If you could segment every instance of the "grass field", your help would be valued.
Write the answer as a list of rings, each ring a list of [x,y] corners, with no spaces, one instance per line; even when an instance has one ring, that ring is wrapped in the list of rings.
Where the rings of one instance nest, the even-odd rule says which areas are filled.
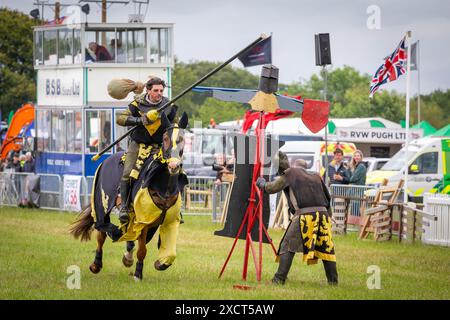
[[[144,265],[144,280],[137,284],[129,274],[134,271],[134,266],[128,269],[123,266],[121,260],[125,243],[113,243],[108,239],[104,247],[103,270],[95,276],[87,269],[94,257],[96,241],[81,243],[68,236],[68,226],[77,216],[72,213],[2,207],[0,215],[0,299],[200,299],[284,299],[450,299],[450,248],[416,244],[401,244],[396,241],[376,243],[371,240],[358,241],[356,233],[335,237],[339,283],[338,287],[328,287],[321,262],[313,266],[307,266],[301,262],[299,254],[295,259],[286,286],[272,286],[269,281],[277,268],[270,245],[264,245],[262,282],[256,282],[252,259],[249,265],[249,274],[247,284],[255,288],[245,291],[233,289],[233,285],[246,283],[241,280],[244,240],[239,242],[222,278],[218,280],[218,275],[232,244],[232,239],[212,235],[214,230],[222,229],[218,224],[213,224],[208,216],[185,216],[185,223],[181,225],[175,263],[164,272],[156,271],[153,267],[157,252],[155,239],[148,244],[148,253]],[[73,265],[79,266],[81,271],[81,289],[67,289],[67,280],[71,275],[66,269]],[[367,273],[368,266],[379,266],[381,273],[381,289],[368,289],[367,281],[372,274]],[[277,247],[283,232],[276,230],[268,230]]]

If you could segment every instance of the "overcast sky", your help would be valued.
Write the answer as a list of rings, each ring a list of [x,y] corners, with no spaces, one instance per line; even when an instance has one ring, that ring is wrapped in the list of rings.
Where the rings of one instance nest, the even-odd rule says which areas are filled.
[[[407,1],[381,0],[242,0],[150,0],[150,4],[144,22],[171,22],[175,24],[174,38],[174,54],[182,61],[187,62],[195,60],[224,61],[258,37],[262,33],[273,35],[272,46],[273,64],[280,69],[280,82],[288,84],[301,79],[307,79],[319,70],[315,63],[314,33],[330,33],[333,68],[349,65],[360,71],[372,75],[381,64],[384,57],[393,52],[407,30],[412,30],[412,41],[420,40],[421,93],[428,93],[434,90],[450,88],[450,0],[411,0]],[[108,9],[108,22],[127,22],[128,14],[133,14],[135,5],[131,3],[127,6],[119,4],[113,5]],[[35,8],[33,0],[0,0],[0,5],[27,12]],[[404,92],[406,87],[406,77],[402,76],[399,80],[385,85],[384,89],[393,89]],[[88,22],[100,22],[100,6],[92,2]],[[417,71],[411,72],[411,95],[417,94]],[[261,66],[248,68],[250,72],[259,75]],[[46,18],[52,19],[53,12],[47,7]],[[62,0],[61,3],[77,3],[79,0]],[[242,68],[240,61],[236,61],[231,65]]]

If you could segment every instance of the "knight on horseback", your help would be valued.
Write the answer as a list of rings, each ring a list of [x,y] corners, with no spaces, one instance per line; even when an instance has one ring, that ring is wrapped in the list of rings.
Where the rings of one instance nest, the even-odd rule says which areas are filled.
[[[112,209],[118,206],[118,188],[121,182],[123,166],[123,153],[115,153],[103,161],[98,168],[95,174],[92,187],[91,202],[89,206],[85,207],[75,222],[71,226],[70,232],[75,238],[79,238],[83,241],[88,241],[93,230],[97,230],[97,248],[94,261],[89,268],[91,272],[98,273],[102,269],[103,245],[108,235],[114,242],[127,241],[126,250],[122,262],[127,267],[131,267],[133,263],[134,240],[138,241],[136,269],[134,274],[135,280],[142,280],[144,260],[147,252],[146,246],[158,230],[158,257],[154,264],[155,269],[161,271],[165,270],[172,265],[176,257],[176,245],[179,226],[181,222],[181,193],[188,182],[186,175],[182,168],[182,161],[184,145],[184,130],[188,123],[188,116],[184,112],[177,124],[171,123],[164,112],[159,120],[162,133],[162,146],[150,157],[151,148],[140,147],[141,151],[138,157],[138,162],[141,155],[146,159],[137,180],[130,192],[130,201],[133,205],[128,223],[117,226],[111,220]]]
[[[156,76],[146,82],[146,92],[135,96],[133,101],[129,104],[128,108],[118,116],[116,123],[121,126],[139,126],[130,136],[130,141],[126,155],[122,177],[120,183],[121,206],[119,214],[119,218],[120,222],[125,224],[129,221],[130,207],[130,191],[134,182],[137,178],[142,167],[144,161],[139,161],[138,157],[141,145],[144,144],[147,148],[151,146],[151,155],[156,154],[161,146],[163,138],[163,131],[161,128],[160,115],[156,110],[170,101],[167,97],[163,96],[163,92],[166,85],[164,81]],[[177,109],[176,105],[172,105],[163,110],[170,122],[174,123]]]

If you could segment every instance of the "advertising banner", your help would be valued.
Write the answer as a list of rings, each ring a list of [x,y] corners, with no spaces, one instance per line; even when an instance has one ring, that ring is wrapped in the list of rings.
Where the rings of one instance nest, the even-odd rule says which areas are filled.
[[[81,176],[64,175],[63,191],[64,199],[64,210],[73,211],[81,211]]]
[[[405,129],[379,128],[342,128],[337,127],[335,132],[336,132],[337,139],[344,141],[353,142],[359,142],[366,143],[364,142],[387,143],[404,143],[406,136]],[[423,137],[423,129],[409,129],[410,140],[418,139]]]

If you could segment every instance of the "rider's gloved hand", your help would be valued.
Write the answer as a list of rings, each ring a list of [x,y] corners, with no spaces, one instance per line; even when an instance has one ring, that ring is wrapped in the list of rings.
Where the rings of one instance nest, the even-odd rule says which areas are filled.
[[[151,110],[147,112],[146,117],[152,122],[156,121],[158,118],[159,114],[157,110],[155,109],[156,110]]]
[[[141,117],[140,117],[142,124],[143,125],[147,125],[151,123],[149,119],[148,119],[146,115],[145,115]]]
[[[125,125],[128,126],[145,125],[149,124],[149,120],[147,119],[145,115],[144,116],[138,117],[129,116],[126,120]]]
[[[264,190],[265,184],[266,184],[266,180],[262,177],[259,177],[256,182],[257,187],[258,187]]]

